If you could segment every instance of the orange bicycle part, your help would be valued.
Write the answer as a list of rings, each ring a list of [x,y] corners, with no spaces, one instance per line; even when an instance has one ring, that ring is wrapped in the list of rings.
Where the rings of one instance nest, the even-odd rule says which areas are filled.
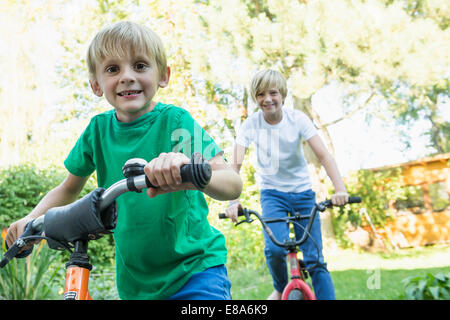
[[[77,266],[68,266],[66,273],[66,281],[64,295],[64,300],[92,300],[88,290],[89,274],[90,273],[89,269]]]
[[[74,242],[74,251],[71,255],[69,261],[66,265],[66,279],[64,295],[64,300],[92,300],[88,290],[89,277],[92,266],[89,262],[89,257],[87,253],[88,245],[88,240],[80,240]]]

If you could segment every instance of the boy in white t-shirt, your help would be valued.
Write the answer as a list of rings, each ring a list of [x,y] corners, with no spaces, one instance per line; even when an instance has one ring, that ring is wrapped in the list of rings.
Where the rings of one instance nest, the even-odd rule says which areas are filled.
[[[285,78],[281,73],[271,70],[261,70],[253,77],[250,88],[252,97],[260,109],[244,121],[238,132],[233,150],[232,167],[238,174],[246,152],[252,142],[256,145],[258,167],[257,172],[260,178],[262,216],[274,218],[286,216],[287,212],[298,212],[302,215],[309,214],[315,203],[315,194],[312,190],[306,161],[303,153],[302,138],[307,142],[325,169],[334,186],[335,193],[331,198],[334,205],[343,205],[348,202],[348,194],[333,157],[328,152],[311,120],[301,111],[294,109],[284,109],[283,105],[287,94],[287,87]],[[334,287],[322,254],[322,243],[320,219],[317,215],[311,231],[311,236],[301,247],[304,262],[311,276],[316,298],[330,300],[335,299]],[[267,299],[281,299],[281,294],[288,281],[286,261],[286,250],[274,245],[264,230],[265,246],[265,254],[268,267],[273,279],[274,291]],[[286,223],[272,223],[271,228],[277,239],[287,239],[289,231]],[[226,211],[226,215],[236,222],[238,209],[240,202],[236,200],[231,202]],[[302,234],[302,228],[295,228],[297,238]]]

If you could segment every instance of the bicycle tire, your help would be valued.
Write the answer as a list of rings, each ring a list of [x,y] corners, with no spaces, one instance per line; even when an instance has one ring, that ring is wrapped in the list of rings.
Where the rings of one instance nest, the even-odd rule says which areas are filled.
[[[305,298],[302,291],[299,289],[293,289],[289,294],[287,299],[290,300],[305,300]]]
[[[312,290],[308,284],[303,281],[299,279],[295,279],[295,280],[290,282],[286,287],[282,294],[282,300],[316,300],[316,298]],[[299,293],[300,291],[301,295]],[[300,298],[303,297],[303,299]]]

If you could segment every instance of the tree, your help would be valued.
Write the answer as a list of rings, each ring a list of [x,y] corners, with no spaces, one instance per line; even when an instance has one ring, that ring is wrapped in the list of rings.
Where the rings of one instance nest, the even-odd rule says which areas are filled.
[[[434,153],[443,153],[450,152],[450,123],[444,120],[443,116],[438,107],[442,101],[449,98],[449,79],[445,79],[439,83],[422,86],[412,86],[407,83],[398,82],[397,84],[385,88],[383,93],[391,106],[395,106],[393,110],[397,124],[408,126],[412,123],[418,120],[423,119],[429,122],[429,128],[426,133],[429,141],[429,146],[434,150]],[[405,139],[404,143],[407,147],[411,147],[409,139]]]

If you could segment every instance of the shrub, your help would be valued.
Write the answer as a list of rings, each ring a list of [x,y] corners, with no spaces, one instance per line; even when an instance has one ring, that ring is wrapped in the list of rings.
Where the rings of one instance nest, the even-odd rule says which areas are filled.
[[[32,165],[26,164],[8,167],[9,168],[0,171],[0,227],[7,227],[13,222],[27,215],[39,202],[45,195],[50,190],[62,182],[65,176],[62,171],[55,168],[39,169]]]
[[[429,272],[426,276],[420,277],[409,277],[401,281],[404,285],[404,293],[399,297],[401,298],[411,300],[450,300],[450,273],[445,275],[441,273],[434,275]]]
[[[53,166],[45,168],[39,168],[30,164],[21,164],[0,170],[0,230],[7,227],[12,223],[28,214],[49,191],[61,183],[66,177],[67,171],[59,167]],[[100,239],[89,243],[89,251],[91,263],[95,265],[105,265],[110,266],[114,260],[114,243],[111,235],[107,235]],[[92,191],[97,185],[94,175],[89,180],[80,194],[80,198]],[[62,258],[67,261],[68,257],[66,252]]]
[[[0,299],[17,300],[25,300],[48,299],[56,298],[55,286],[52,285],[52,281],[58,274],[61,265],[53,262],[58,261],[58,254],[44,245],[45,241],[42,241],[27,258],[17,259],[11,260],[4,268],[0,269]],[[7,251],[3,242],[2,249]]]
[[[335,207],[332,209],[333,219],[333,228],[337,239],[340,244],[345,247],[350,245],[349,240],[345,238],[344,232],[351,227],[361,226],[363,222],[360,212],[360,208],[366,208],[368,214],[375,227],[381,227],[385,225],[389,216],[388,202],[405,198],[404,191],[401,187],[400,180],[401,169],[395,169],[379,171],[361,170],[354,173],[346,182],[346,186],[349,194],[360,196],[362,200],[361,204],[356,204],[340,207]]]
[[[95,269],[93,269],[90,275],[89,289],[91,297],[95,300],[119,300],[118,292],[116,286],[116,280],[115,269],[112,267],[107,267],[102,269],[101,273],[97,273]]]

